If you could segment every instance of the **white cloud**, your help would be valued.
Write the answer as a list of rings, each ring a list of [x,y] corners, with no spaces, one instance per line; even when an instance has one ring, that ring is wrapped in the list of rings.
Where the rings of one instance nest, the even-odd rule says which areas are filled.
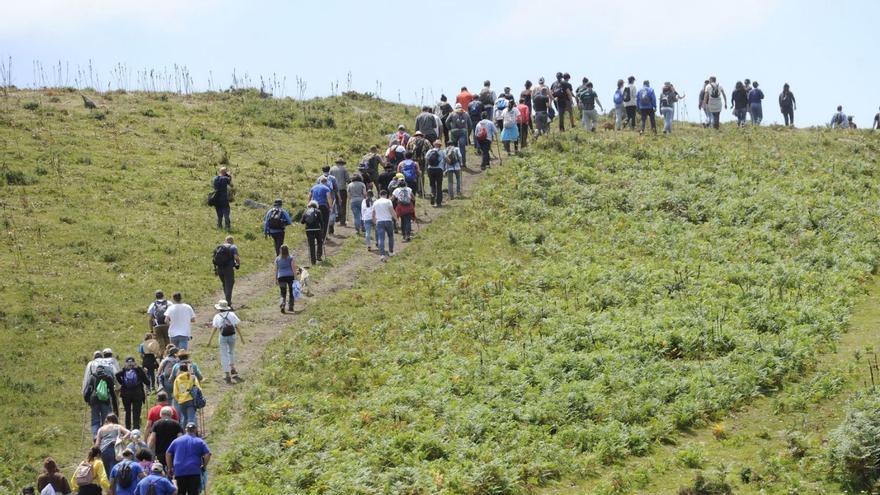
[[[7,36],[33,34],[59,34],[82,30],[104,22],[116,20],[136,21],[164,27],[173,27],[178,25],[181,16],[212,4],[215,0],[11,0],[3,7],[0,19],[0,32]]]
[[[576,39],[588,34],[593,35],[598,34],[607,38],[610,45],[627,48],[662,45],[692,41],[715,40],[734,32],[742,32],[762,25],[779,6],[782,0],[736,0],[732,3],[719,0],[615,0],[516,0],[506,20],[496,26],[528,26],[528,29],[518,29],[513,31],[523,38],[532,40],[553,37]]]

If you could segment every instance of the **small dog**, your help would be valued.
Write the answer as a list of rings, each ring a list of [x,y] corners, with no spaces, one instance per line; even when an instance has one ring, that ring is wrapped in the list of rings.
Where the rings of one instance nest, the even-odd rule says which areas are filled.
[[[307,296],[311,296],[311,293],[309,289],[310,281],[310,275],[307,268],[303,267],[299,267],[297,271],[301,288],[302,293],[306,294]]]
[[[603,128],[606,130],[614,130],[614,123],[609,122],[605,122],[607,123],[604,123]]]

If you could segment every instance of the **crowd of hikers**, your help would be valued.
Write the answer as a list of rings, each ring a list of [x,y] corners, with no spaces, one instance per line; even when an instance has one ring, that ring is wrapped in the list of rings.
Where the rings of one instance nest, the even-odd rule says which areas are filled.
[[[451,103],[444,94],[435,107],[423,107],[415,120],[412,135],[403,123],[390,135],[385,149],[374,146],[361,158],[354,173],[350,173],[343,157],[324,167],[305,197],[307,205],[296,221],[304,226],[310,266],[297,266],[284,234],[295,220],[279,198],[265,211],[263,235],[272,238],[275,255],[273,274],[280,291],[280,312],[294,311],[294,301],[301,297],[309,280],[308,268],[325,259],[325,246],[336,225],[346,226],[350,217],[357,236],[364,238],[367,251],[377,250],[382,262],[395,255],[395,233],[408,243],[413,237],[417,198],[428,198],[434,208],[444,206],[444,176],[448,200],[462,198],[462,171],[467,169],[469,147],[480,156],[479,170],[489,169],[493,157],[500,158],[501,146],[509,156],[528,146],[530,136],[534,139],[548,133],[554,119],[560,132],[575,125],[574,108],[578,108],[582,128],[595,133],[605,109],[588,77],[575,89],[569,74],[560,72],[549,87],[542,76],[536,85],[527,80],[517,98],[508,86],[498,95],[487,80],[477,93],[464,86]],[[205,379],[189,347],[197,314],[178,292],[168,301],[160,289],[147,309],[149,331],[135,350],[140,360],[129,354],[120,364],[111,348],[95,351],[85,368],[81,391],[88,408],[91,442],[85,457],[74,469],[69,479],[62,475],[55,460],[47,458],[35,486],[24,487],[22,493],[58,494],[165,495],[203,493],[212,452],[200,435],[201,414],[207,402],[200,383]],[[235,366],[235,342],[244,343],[240,320],[232,308],[235,273],[241,265],[241,255],[231,235],[213,250],[212,261],[225,297],[216,303],[208,347],[216,334],[224,382],[231,385],[242,381]],[[686,97],[665,81],[658,96],[647,79],[637,88],[634,75],[618,81],[612,98],[614,123],[605,125],[611,130],[637,129],[643,134],[647,124],[657,133],[655,114],[658,108],[664,120],[664,133],[671,133],[677,103]],[[764,94],[757,81],[737,81],[729,100],[738,125],[762,125]],[[705,115],[704,127],[719,128],[721,110],[729,108],[727,94],[715,77],[709,77],[700,88],[698,106]],[[231,229],[230,203],[233,199],[232,177],[225,166],[214,177],[208,203],[216,209],[217,227]],[[793,125],[796,100],[787,83],[777,99],[787,127]],[[833,128],[855,127],[839,106],[830,123]],[[155,399],[142,425],[144,409],[153,395]],[[872,128],[880,129],[880,113],[876,114]]]

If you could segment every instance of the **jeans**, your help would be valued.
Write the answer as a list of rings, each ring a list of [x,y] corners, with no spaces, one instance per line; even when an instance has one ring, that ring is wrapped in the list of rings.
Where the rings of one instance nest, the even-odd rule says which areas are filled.
[[[412,227],[413,215],[410,213],[408,213],[400,216],[401,224],[401,233],[405,240],[411,238],[412,232]]]
[[[466,167],[467,160],[466,162],[467,143],[467,133],[465,130],[461,130],[458,134],[457,141],[457,145],[461,154],[462,160],[462,166]]]
[[[760,125],[762,121],[763,117],[762,107],[761,103],[752,103],[750,106],[750,110],[751,122],[756,125]]]
[[[279,286],[280,293],[282,300],[282,304],[283,306],[283,301],[287,300],[287,293],[290,292],[290,304],[292,308],[293,302],[293,283],[296,277],[292,276],[284,276],[278,278],[277,282]],[[222,349],[221,351],[221,359],[222,357]]]
[[[711,112],[711,124],[713,128],[718,129],[720,128],[720,111],[718,112]]]
[[[592,132],[596,132],[596,127],[598,123],[598,113],[595,109],[591,110],[584,109],[582,112],[582,124],[583,128]]]
[[[456,196],[461,196],[461,170],[448,170],[447,173],[448,189],[450,200]],[[453,178],[455,179],[456,185],[455,189],[453,194]]]
[[[662,116],[664,120],[664,133],[672,133],[672,124],[674,116],[674,107],[661,107],[660,110]]]
[[[231,228],[230,213],[230,206],[228,202],[224,204],[217,204],[215,207],[217,218],[217,228],[222,228],[222,223],[225,219],[225,226],[227,230]]]
[[[179,350],[188,350],[188,343],[192,337],[186,336],[179,335],[181,336],[175,336],[171,337],[171,343]]]
[[[653,108],[646,109],[640,109],[641,120],[640,121],[640,132],[644,132],[647,120],[650,119],[651,127],[652,131],[656,134],[656,129],[655,112]]]
[[[114,442],[106,446],[101,452],[101,458],[106,474],[107,478],[109,478],[113,467],[117,464],[115,452],[115,447]]]
[[[363,220],[363,228],[365,235],[366,243],[366,247],[369,249],[371,245],[371,231],[375,231],[375,228],[371,219]]]
[[[636,124],[636,117],[637,109],[635,105],[630,106],[625,106],[626,116],[626,124],[631,130],[635,130]]]
[[[394,236],[393,221],[378,221],[376,227],[376,232],[380,255],[382,256],[386,256],[385,241],[387,235],[389,251],[392,255],[394,251]]]
[[[182,403],[175,403],[177,410],[180,424],[185,427],[187,423],[191,422],[197,425],[198,423],[196,409],[192,400]]]
[[[621,130],[623,126],[626,114],[624,106],[621,102],[621,104],[615,104],[615,130]]]
[[[549,133],[549,114],[545,111],[539,111],[535,113],[535,117],[536,135],[537,136]]]
[[[141,415],[143,402],[140,398],[135,399],[124,396],[122,396],[122,400],[125,411],[125,425],[126,429],[141,429]]]
[[[713,121],[712,112],[709,111],[707,107],[704,106],[702,110],[706,119],[705,127],[709,127],[711,126]]]
[[[481,151],[482,155],[481,170],[484,170],[490,166],[490,157],[492,141],[487,139],[483,141],[479,141],[479,147]]]
[[[339,192],[338,205],[340,205],[337,212],[337,221],[342,225],[346,225],[346,209],[342,206],[348,203],[348,195],[347,190],[341,189]]]
[[[793,110],[793,108],[782,108],[781,111],[782,113],[784,118],[785,126],[794,125]]]
[[[737,125],[742,128],[746,122],[746,108],[737,108],[732,111],[737,120]]]
[[[229,305],[233,306],[232,294],[235,281],[235,267],[231,264],[230,266],[217,268],[217,273],[221,283],[225,298]]]
[[[273,239],[275,251],[276,256],[278,256],[280,252],[280,247],[284,244],[285,236],[285,230],[283,229],[279,232],[269,234]]]
[[[90,430],[93,438],[96,435],[97,431],[102,425],[106,416],[112,412],[111,402],[102,402],[94,401],[90,406],[91,411],[90,422]]]
[[[519,128],[520,148],[524,148],[527,147],[527,140],[529,127],[529,123],[522,123],[518,124]]]
[[[235,354],[235,344],[237,335],[235,334],[228,336],[219,336],[219,341],[220,361],[224,373],[229,373],[234,366]],[[291,291],[291,304],[293,299],[292,290]]]
[[[305,232],[308,246],[311,264],[314,265],[323,258],[323,232],[320,230],[308,230]]]
[[[439,207],[442,203],[443,191],[443,172],[442,168],[430,168],[427,170],[428,174],[430,187],[432,196],[431,203]]]
[[[356,231],[360,232],[363,223],[362,219],[361,204],[362,204],[360,200],[355,200],[350,202],[350,207],[354,221]]]
[[[325,205],[319,205],[319,210],[321,215],[322,221],[322,228],[320,237],[322,243],[326,239],[330,221],[330,210],[329,206]]]
[[[199,495],[201,488],[201,475],[189,475],[185,476],[175,476],[178,491],[177,492],[178,495]]]

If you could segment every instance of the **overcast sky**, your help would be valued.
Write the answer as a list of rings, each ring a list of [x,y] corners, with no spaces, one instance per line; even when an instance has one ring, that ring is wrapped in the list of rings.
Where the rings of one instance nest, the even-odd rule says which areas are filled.
[[[0,22],[0,54],[6,64],[12,56],[13,84],[22,87],[79,83],[91,60],[102,88],[140,89],[138,70],[173,71],[174,64],[188,68],[196,89],[227,88],[233,83],[232,72],[258,86],[260,79],[284,81],[283,96],[300,96],[297,77],[306,82],[305,96],[327,96],[334,82],[344,92],[350,72],[352,90],[380,93],[383,98],[410,103],[434,103],[443,91],[452,97],[463,84],[476,90],[487,77],[498,87],[509,85],[518,90],[524,81],[568,70],[578,82],[585,75],[594,82],[607,108],[617,79],[632,75],[658,87],[668,79],[684,94],[690,120],[698,120],[696,96],[703,79],[714,73],[730,94],[736,81],[747,77],[759,81],[766,94],[765,122],[782,121],[775,99],[785,81],[790,83],[798,101],[797,125],[827,124],[838,103],[863,127],[869,127],[880,103],[880,91],[874,91],[880,66],[880,0],[734,0],[603,1],[597,0],[507,0],[411,2],[351,0],[291,1],[171,0],[3,0]],[[122,63],[130,76],[122,78],[111,72]],[[34,69],[34,60],[42,63],[42,71]]]

